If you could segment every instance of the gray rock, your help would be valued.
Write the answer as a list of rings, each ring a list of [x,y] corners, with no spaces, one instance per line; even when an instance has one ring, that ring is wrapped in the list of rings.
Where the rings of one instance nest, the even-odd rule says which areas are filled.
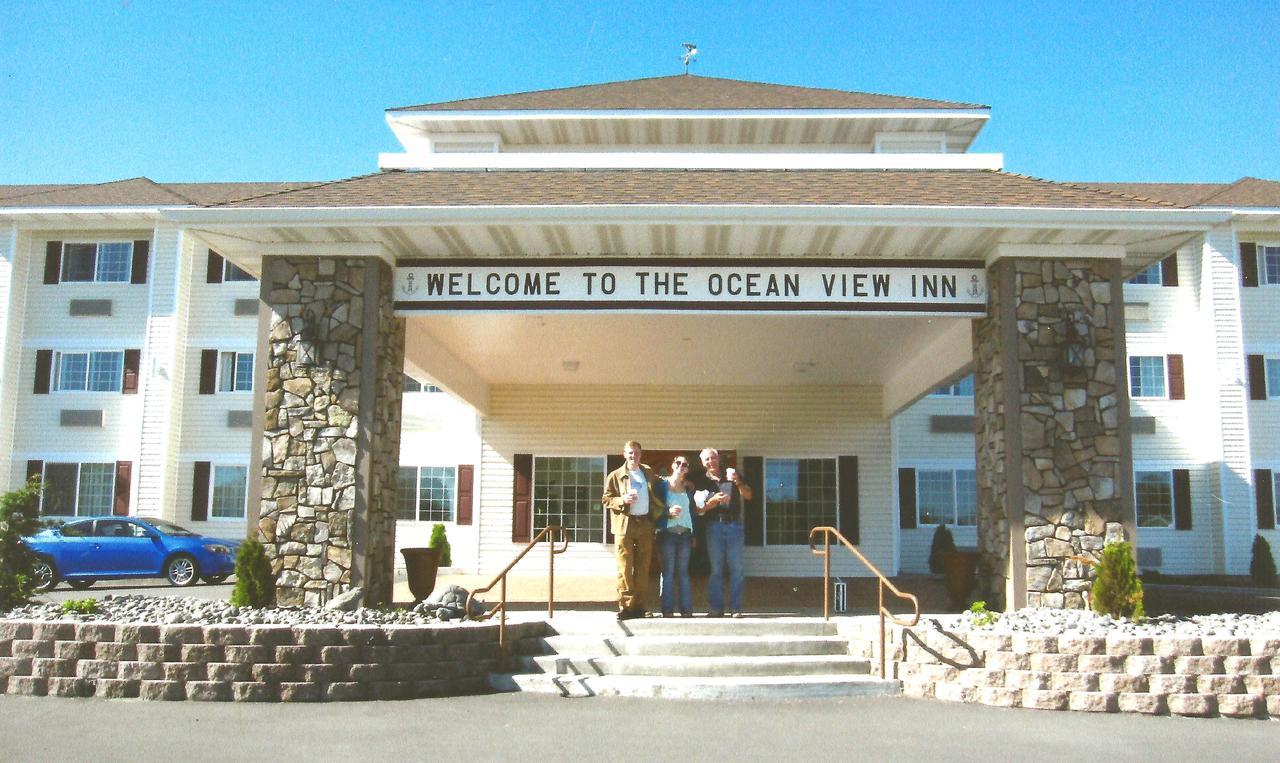
[[[359,608],[364,595],[363,587],[356,587],[336,596],[325,605],[325,609],[344,612],[353,611]]]

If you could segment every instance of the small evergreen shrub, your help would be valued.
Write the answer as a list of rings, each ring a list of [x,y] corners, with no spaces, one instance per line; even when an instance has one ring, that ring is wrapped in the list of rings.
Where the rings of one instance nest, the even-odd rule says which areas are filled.
[[[34,476],[23,488],[0,495],[0,613],[29,603],[35,584],[32,575],[32,569],[35,558],[28,548],[20,543],[22,537],[31,535],[40,530],[44,524],[39,517],[40,478]]]
[[[1138,575],[1131,544],[1126,542],[1108,544],[1103,550],[1101,560],[1096,566],[1096,575],[1091,594],[1091,606],[1094,611],[1117,619],[1126,618],[1137,620],[1145,617],[1142,586]]]
[[[1277,567],[1269,543],[1260,535],[1256,535],[1252,547],[1252,554],[1250,566],[1250,578],[1255,585],[1261,587],[1277,587]]]
[[[451,547],[446,536],[446,529],[444,525],[438,523],[434,525],[428,547],[440,549],[439,567],[452,567],[451,552]]]
[[[946,525],[942,524],[937,527],[933,536],[929,559],[929,568],[934,575],[943,573],[942,560],[942,554],[956,551],[956,546],[952,534]]]
[[[86,615],[95,614],[98,610],[98,603],[95,599],[89,598],[79,600],[67,600],[62,603],[62,612]]]
[[[235,566],[236,582],[231,598],[231,604],[240,607],[264,608],[273,605],[275,597],[275,576],[272,571],[271,564],[261,543],[255,539],[250,538],[241,545],[238,552]]]

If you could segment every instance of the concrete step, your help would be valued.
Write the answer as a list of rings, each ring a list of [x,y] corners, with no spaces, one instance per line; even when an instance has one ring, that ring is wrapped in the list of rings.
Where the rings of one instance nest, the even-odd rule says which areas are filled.
[[[617,625],[623,634],[630,636],[770,636],[778,637],[837,636],[836,623],[814,618],[765,617],[725,618],[650,618],[623,621]]]
[[[867,659],[845,655],[713,656],[650,656],[583,654],[576,655],[557,654],[516,658],[520,672],[562,675],[611,675],[681,677],[770,677],[834,674],[845,675],[870,673],[870,663]]]
[[[521,644],[520,653],[528,655],[581,654],[652,656],[765,656],[788,655],[843,655],[849,653],[849,640],[838,637],[816,636],[788,636],[784,637],[723,635],[711,636],[662,636],[602,637],[587,635],[569,635],[535,639]]]
[[[540,674],[492,674],[489,679],[491,687],[500,691],[524,691],[553,694],[564,697],[616,696],[700,700],[758,700],[890,695],[901,694],[901,682],[897,680],[883,680],[864,675],[826,675],[747,677],[696,677],[595,675],[583,676]]]

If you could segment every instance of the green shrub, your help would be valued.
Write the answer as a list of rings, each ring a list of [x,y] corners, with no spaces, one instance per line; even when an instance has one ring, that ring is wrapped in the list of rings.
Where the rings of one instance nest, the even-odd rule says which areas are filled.
[[[452,567],[451,552],[451,547],[446,536],[446,530],[444,525],[438,523],[434,525],[428,545],[429,548],[439,548],[440,552],[439,567]]]
[[[980,600],[974,602],[969,608],[972,618],[972,622],[979,627],[985,627],[993,625],[999,620],[999,613],[989,610],[985,601]]]
[[[67,600],[62,603],[62,611],[68,613],[75,613],[85,615],[95,614],[98,610],[98,603],[95,599],[89,598],[79,600]]]
[[[1252,556],[1250,566],[1250,578],[1255,585],[1262,587],[1275,587],[1277,583],[1277,567],[1269,543],[1260,535],[1256,535],[1252,547]]]
[[[1116,618],[1141,619],[1145,617],[1142,586],[1138,575],[1131,544],[1126,542],[1108,544],[1103,550],[1101,560],[1096,566],[1096,575],[1091,594],[1091,607],[1096,612]]]
[[[245,541],[239,548],[235,566],[236,582],[231,598],[231,604],[240,607],[262,608],[271,606],[275,599],[275,576],[262,543],[252,538]]]
[[[32,570],[34,558],[28,548],[20,543],[22,537],[32,535],[45,524],[39,519],[40,478],[34,477],[22,488],[0,496],[0,613],[29,602],[34,589]]]
[[[942,524],[937,527],[933,536],[929,559],[929,567],[931,572],[935,574],[941,574],[943,570],[941,558],[942,554],[957,551],[953,536],[946,525]]]

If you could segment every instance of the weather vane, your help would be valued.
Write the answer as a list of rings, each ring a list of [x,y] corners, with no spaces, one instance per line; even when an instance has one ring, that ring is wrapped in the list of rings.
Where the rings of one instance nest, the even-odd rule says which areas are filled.
[[[688,74],[689,66],[697,55],[699,51],[694,43],[686,42],[681,44],[686,51],[681,56],[686,75]]]

